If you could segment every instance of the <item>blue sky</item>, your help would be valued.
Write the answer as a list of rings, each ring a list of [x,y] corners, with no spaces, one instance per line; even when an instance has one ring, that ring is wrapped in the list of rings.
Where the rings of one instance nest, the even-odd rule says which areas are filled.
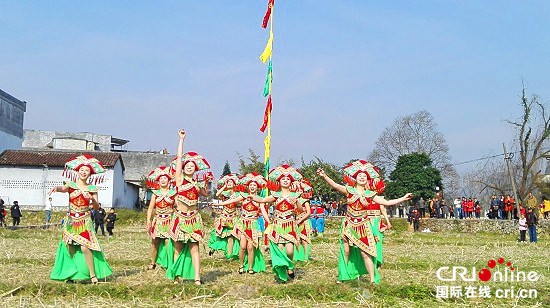
[[[395,118],[426,109],[435,116],[439,129],[447,139],[454,162],[461,162],[500,152],[503,142],[511,142],[512,130],[502,121],[520,115],[519,97],[523,78],[530,94],[536,93],[546,105],[550,99],[550,3],[542,1],[293,1],[277,0],[274,15],[272,160],[311,158],[315,155],[339,165],[352,158],[366,158],[380,134]],[[262,155],[264,135],[260,133],[265,103],[262,93],[267,67],[257,59],[268,39],[268,32],[260,27],[267,1],[1,1],[0,10],[0,89],[28,102],[24,128],[45,130],[98,132],[130,140],[128,150],[159,150],[165,147],[174,153],[179,127],[188,130],[186,149],[205,154],[219,175],[226,160],[237,170],[236,152],[246,153],[249,147]],[[476,165],[462,165],[463,170]]]

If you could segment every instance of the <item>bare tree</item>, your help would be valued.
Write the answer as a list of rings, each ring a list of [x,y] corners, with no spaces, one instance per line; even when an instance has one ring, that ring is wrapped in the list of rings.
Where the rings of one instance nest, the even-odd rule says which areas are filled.
[[[386,175],[394,169],[399,157],[404,154],[419,153],[425,153],[431,158],[434,166],[441,172],[443,179],[444,187],[457,189],[456,180],[458,176],[455,169],[451,163],[451,158],[449,154],[449,148],[443,134],[437,130],[437,125],[432,115],[427,111],[423,110],[411,115],[396,118],[391,126],[387,127],[382,133],[376,142],[373,150],[369,155],[369,160],[386,170]]]
[[[545,153],[545,145],[548,141],[550,136],[550,116],[547,105],[540,103],[537,95],[532,95],[530,101],[526,96],[525,84],[523,84],[521,102],[523,113],[521,117],[515,121],[509,120],[507,122],[515,127],[517,134],[513,144],[519,147],[518,156],[518,163],[520,167],[513,170],[517,173],[514,179],[518,192],[518,196],[521,200],[525,199],[527,195],[535,189],[537,179],[541,173],[540,166],[541,159]]]
[[[548,106],[539,102],[538,96],[534,95],[529,99],[527,99],[525,85],[523,85],[521,100],[521,104],[523,112],[522,116],[516,120],[507,120],[506,122],[512,125],[516,130],[516,135],[513,140],[512,149],[510,155],[513,173],[513,179],[518,190],[518,198],[523,201],[529,193],[534,191],[540,178],[542,165],[547,161],[543,157],[547,150],[547,146],[550,135],[550,114],[548,114]],[[512,190],[512,185],[503,155],[500,155],[494,158],[486,160],[482,166],[478,166],[479,171],[476,181],[484,185],[484,187],[497,191],[504,195],[509,194]]]

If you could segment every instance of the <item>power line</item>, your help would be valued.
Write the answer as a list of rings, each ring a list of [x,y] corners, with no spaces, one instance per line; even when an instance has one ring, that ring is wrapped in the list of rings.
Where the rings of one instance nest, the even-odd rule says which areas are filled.
[[[455,166],[470,163],[488,159],[497,157],[506,155],[504,153],[500,153],[500,154],[493,155],[475,159],[470,160],[453,164],[451,165]],[[516,154],[522,152],[520,151],[516,151],[515,152],[511,152],[507,153],[510,155],[511,153],[513,158],[513,154]],[[550,148],[541,148],[540,150],[542,151],[549,150]]]

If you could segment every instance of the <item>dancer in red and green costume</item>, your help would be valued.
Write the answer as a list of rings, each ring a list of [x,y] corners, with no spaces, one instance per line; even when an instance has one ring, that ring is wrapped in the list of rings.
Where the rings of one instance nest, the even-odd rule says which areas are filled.
[[[272,262],[272,267],[277,279],[284,282],[294,278],[294,267],[293,256],[295,247],[299,245],[299,238],[297,233],[296,216],[296,211],[304,211],[301,205],[298,201],[299,194],[295,192],[291,191],[291,183],[302,180],[302,175],[295,169],[287,165],[283,165],[275,168],[269,174],[269,178],[270,182],[277,185],[270,185],[271,195],[267,197],[263,198],[256,196],[248,196],[253,200],[260,203],[275,203],[274,219],[271,222],[268,215],[264,207],[261,207],[263,217],[268,222],[268,226],[265,231],[269,240],[269,244]]]
[[[260,189],[264,188],[267,183],[265,179],[257,173],[253,172],[242,176],[239,180],[239,186],[246,187],[248,192],[241,192],[238,197],[229,199],[219,204],[225,206],[228,204],[242,202],[241,209],[241,215],[235,219],[235,225],[233,230],[233,234],[240,244],[240,248],[238,253],[240,263],[239,274],[243,274],[246,267],[249,274],[266,271],[266,264],[260,248],[260,240],[262,233],[258,222],[258,218],[262,213],[261,209],[263,205],[250,199],[249,196],[256,196]]]
[[[99,209],[98,196],[98,187],[94,185],[102,181],[102,175],[98,175],[104,173],[105,169],[99,161],[90,155],[81,155],[70,160],[65,165],[64,175],[71,179],[62,186],[53,187],[48,193],[58,192],[69,193],[69,209],[63,224],[62,238],[59,244],[52,272],[50,276],[51,280],[69,281],[90,279],[93,284],[98,283],[98,280],[110,276],[112,271],[104,256],[95,233],[90,215],[90,204],[95,209]]]
[[[198,201],[199,195],[203,196],[207,196],[207,189],[208,183],[211,179],[210,175],[204,174],[203,181],[198,181],[194,178],[195,172],[208,170],[210,167],[207,161],[200,155],[194,152],[189,152],[183,155],[183,145],[186,135],[185,131],[179,130],[179,142],[177,156],[172,165],[174,172],[176,187],[176,209],[174,213],[169,232],[175,246],[174,261],[169,267],[166,273],[166,276],[177,283],[178,279],[194,279],[196,285],[202,284],[200,277],[200,264],[199,243],[203,241],[203,226],[202,219],[198,210]]]
[[[307,261],[310,259],[312,226],[309,218],[311,214],[310,201],[313,195],[313,191],[311,183],[305,177],[300,181],[295,183],[296,192],[300,194],[298,201],[302,205],[302,210],[297,212],[296,222],[299,239],[301,245],[295,247],[294,256],[293,261]]]
[[[409,193],[400,198],[391,200],[386,200],[382,197],[377,195],[376,191],[369,190],[369,185],[368,181],[378,174],[373,165],[363,160],[355,161],[344,168],[345,176],[350,178],[349,182],[353,181],[354,186],[346,185],[340,185],[326,175],[322,169],[318,169],[317,172],[329,185],[346,196],[348,205],[347,212],[342,224],[340,246],[340,255],[338,267],[338,281],[343,281],[355,279],[364,274],[369,274],[371,283],[380,284],[380,276],[374,263],[377,256],[376,240],[372,231],[371,224],[368,214],[368,210],[369,204],[373,202],[387,206],[394,205],[412,198],[412,194]]]
[[[170,183],[173,178],[168,167],[164,166],[160,166],[151,171],[147,177],[147,184],[152,190],[152,195],[147,213],[146,228],[148,235],[152,238],[151,249],[150,247],[151,262],[147,268],[149,270],[155,269],[157,264],[166,269],[172,262],[174,251],[170,238],[169,230],[174,210],[176,192],[175,188],[170,187]]]
[[[239,251],[238,237],[233,236],[233,231],[235,220],[237,216],[237,202],[225,202],[219,205],[223,206],[222,212],[217,216],[214,222],[214,228],[211,233],[211,237],[209,243],[210,250],[209,255],[212,255],[214,251],[220,250],[224,252],[226,258],[237,258]],[[218,182],[218,190],[215,196],[223,201],[230,201],[238,198],[240,194],[235,189],[239,180],[238,176],[234,174],[229,174],[222,177]]]

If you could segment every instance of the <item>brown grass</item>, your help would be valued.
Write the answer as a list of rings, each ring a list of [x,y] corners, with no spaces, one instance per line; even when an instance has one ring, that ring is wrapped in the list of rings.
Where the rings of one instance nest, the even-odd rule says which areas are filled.
[[[298,263],[296,280],[287,284],[276,284],[271,272],[254,275],[238,275],[238,261],[226,261],[219,252],[210,258],[201,247],[202,278],[206,285],[196,286],[190,282],[174,286],[165,278],[163,269],[145,271],[149,258],[149,241],[141,225],[123,223],[115,229],[115,237],[99,237],[107,259],[114,271],[114,276],[97,286],[83,283],[70,284],[51,281],[49,277],[60,235],[59,229],[45,230],[0,230],[0,294],[21,287],[13,293],[0,298],[0,306],[69,307],[85,306],[148,307],[188,306],[245,307],[346,306],[388,307],[397,306],[408,307],[465,306],[527,306],[540,307],[550,305],[550,285],[546,277],[528,287],[538,289],[539,295],[536,300],[473,299],[439,300],[435,298],[435,286],[441,285],[434,273],[439,267],[457,265],[481,268],[492,258],[503,257],[515,263],[521,271],[533,270],[547,276],[550,271],[548,259],[548,235],[542,235],[537,245],[517,244],[515,236],[496,234],[457,234],[445,233],[415,234],[407,232],[404,222],[396,220],[394,224],[397,230],[388,232],[385,242],[385,263],[382,269],[382,285],[370,286],[364,279],[336,285],[338,246],[338,221],[330,221],[324,237],[314,239],[313,254],[314,260],[307,263]],[[503,285],[490,284],[495,288]]]

